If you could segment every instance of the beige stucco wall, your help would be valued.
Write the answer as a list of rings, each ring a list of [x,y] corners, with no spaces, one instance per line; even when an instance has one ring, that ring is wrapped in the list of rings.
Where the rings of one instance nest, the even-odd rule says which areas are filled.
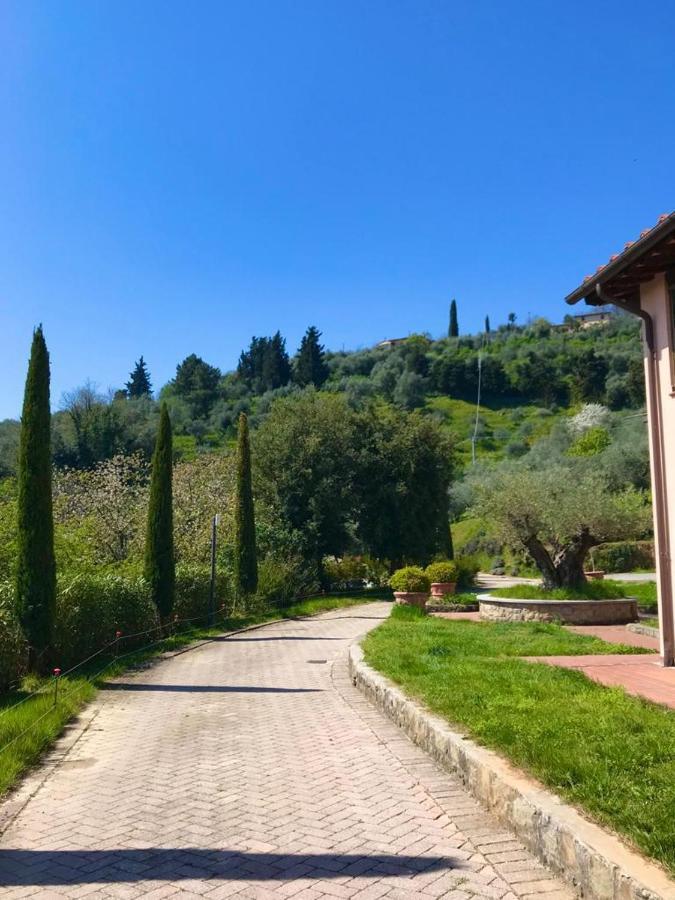
[[[660,408],[656,408],[655,399],[648,403],[648,413],[653,491],[655,487],[655,471],[654,464],[658,450],[657,441],[661,441],[661,451],[664,462],[663,470],[665,485],[665,508],[668,514],[665,535],[659,540],[655,506],[655,531],[657,568],[659,572],[659,592],[660,618],[662,623],[675,620],[674,611],[664,617],[662,606],[665,583],[669,579],[671,586],[670,596],[675,598],[675,582],[671,560],[675,559],[675,397],[672,390],[670,306],[668,290],[665,275],[660,275],[641,287],[641,308],[652,317],[654,329],[654,343],[658,375],[656,388]],[[668,635],[661,627],[662,653],[664,649],[664,641],[670,641],[671,650],[675,642],[675,634]],[[647,379],[650,362],[648,353],[645,348],[645,364]],[[662,425],[659,430],[659,417]]]

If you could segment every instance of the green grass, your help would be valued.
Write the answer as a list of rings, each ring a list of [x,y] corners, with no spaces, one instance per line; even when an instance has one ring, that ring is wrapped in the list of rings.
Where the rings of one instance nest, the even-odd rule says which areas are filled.
[[[142,648],[117,659],[99,656],[85,669],[80,670],[76,676],[64,676],[59,679],[58,692],[59,702],[54,705],[54,684],[52,679],[25,678],[21,691],[0,695],[0,796],[7,792],[56,740],[67,723],[96,695],[98,687],[107,680],[131,668],[150,661],[162,653],[181,649],[197,641],[209,639],[248,626],[282,619],[313,615],[326,611],[362,604],[381,597],[355,594],[351,596],[329,596],[305,600],[281,609],[267,610],[259,614],[236,616],[222,620],[213,628],[194,628],[171,636],[146,649]],[[28,695],[37,690],[41,692],[28,700]]]
[[[621,689],[603,687],[577,672],[518,660],[515,655],[571,653],[617,652],[617,645],[607,645],[566,631],[558,626],[529,623],[492,624],[441,620],[416,615],[414,610],[394,610],[390,618],[367,637],[363,645],[367,662],[483,745],[494,748],[604,825],[616,830],[675,874],[675,712],[625,694]]]
[[[660,626],[658,618],[645,618],[640,620],[640,624],[645,625],[649,627],[655,628],[658,630]]]
[[[657,612],[657,585],[653,580],[648,582],[614,582],[619,584],[625,589],[626,595],[637,599],[639,608],[644,612],[653,613]]]
[[[462,593],[451,594],[444,597],[431,597],[430,602],[436,605],[442,605],[444,604],[452,606],[457,605],[463,606],[468,605],[476,605],[478,602],[477,593],[473,592],[460,592]]]
[[[544,590],[541,586],[525,584],[491,590],[491,596],[509,599],[536,599],[557,601],[574,600],[598,600],[622,598],[635,595],[627,589],[627,583],[621,583],[608,580],[590,581],[581,589],[560,588],[552,590]]]

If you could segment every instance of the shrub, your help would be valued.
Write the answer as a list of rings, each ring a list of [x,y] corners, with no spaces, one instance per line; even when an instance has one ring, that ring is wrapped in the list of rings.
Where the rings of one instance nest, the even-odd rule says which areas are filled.
[[[624,598],[630,593],[624,584],[611,581],[591,581],[578,588],[570,588],[566,587],[547,590],[540,585],[519,585],[491,590],[491,594],[496,597],[512,599],[556,600],[560,601],[571,600],[607,600]]]
[[[460,588],[464,590],[473,586],[475,582],[475,577],[480,569],[478,560],[471,556],[463,556],[454,560],[457,567],[457,583]]]
[[[341,558],[328,558],[324,560],[324,570],[331,587],[338,590],[347,589],[355,582],[370,582],[379,587],[386,583],[388,579],[388,568],[387,563],[366,555],[346,555]]]
[[[209,609],[211,576],[210,567],[185,564],[177,567],[175,589],[174,614],[179,620],[207,618]],[[216,576],[214,607],[216,613],[224,606],[229,609],[232,604],[232,588],[229,574],[217,571]],[[201,624],[196,620],[195,625]]]
[[[290,604],[299,597],[319,591],[319,586],[315,575],[302,560],[296,557],[283,558],[268,554],[258,565],[258,585],[256,597],[259,604],[269,607],[282,607]]]
[[[458,576],[458,565],[453,561],[441,561],[431,564],[426,568],[425,572],[431,583],[456,583]]]
[[[421,593],[428,593],[430,589],[430,582],[429,578],[423,569],[418,566],[407,566],[394,572],[390,579],[390,585],[394,591],[400,592]]]
[[[0,692],[8,690],[10,686],[16,682],[24,672],[28,663],[27,652],[27,645],[19,623],[12,609],[13,603],[13,591],[10,584],[0,585]]]
[[[636,569],[644,569],[653,570],[655,566],[654,545],[652,541],[622,541],[603,544],[592,550],[590,555],[594,568],[610,572],[627,572]]]
[[[116,631],[120,630],[123,635],[131,635],[154,628],[157,624],[157,612],[151,600],[148,584],[140,578],[107,573],[95,575],[79,575],[71,579],[59,581],[57,593],[57,610],[54,638],[54,662],[64,668],[75,665],[113,640]],[[136,640],[123,642],[124,650],[147,643],[147,636],[141,634]]]

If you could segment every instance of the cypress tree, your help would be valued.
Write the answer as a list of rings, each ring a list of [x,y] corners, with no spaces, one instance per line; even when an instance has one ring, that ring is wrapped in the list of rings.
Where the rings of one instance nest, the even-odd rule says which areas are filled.
[[[173,608],[175,585],[175,568],[173,532],[172,483],[172,432],[170,419],[166,403],[162,403],[160,414],[159,428],[152,460],[151,478],[145,551],[145,576],[150,585],[151,595],[162,619],[167,619]]]
[[[449,329],[448,333],[449,337],[458,337],[459,333],[458,324],[456,299],[452,299],[450,306]]]
[[[31,650],[31,668],[44,668],[45,655],[50,645],[55,612],[56,580],[52,499],[52,479],[49,356],[41,325],[34,331],[25,389],[21,423],[18,465],[17,598],[18,614]]]
[[[246,413],[241,413],[239,419],[237,455],[237,474],[235,520],[235,548],[234,565],[235,589],[239,599],[256,592],[258,579],[254,505],[252,492],[251,461],[248,421]]]
[[[489,316],[485,316],[485,332],[488,336],[491,332],[490,321]]]
[[[320,343],[321,332],[314,326],[310,326],[303,337],[295,362],[295,382],[302,386],[313,384],[316,388],[320,388],[328,377],[328,368],[325,360],[324,347]]]

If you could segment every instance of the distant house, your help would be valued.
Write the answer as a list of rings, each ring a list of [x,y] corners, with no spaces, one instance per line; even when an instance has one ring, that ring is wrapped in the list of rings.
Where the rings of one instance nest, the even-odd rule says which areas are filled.
[[[387,339],[380,342],[376,345],[376,348],[381,349],[391,349],[403,343],[409,339],[406,337],[399,338]]]
[[[605,325],[609,323],[612,317],[612,313],[605,311],[599,311],[601,312],[596,312],[574,315],[573,318],[578,327],[585,329],[591,327]]]

